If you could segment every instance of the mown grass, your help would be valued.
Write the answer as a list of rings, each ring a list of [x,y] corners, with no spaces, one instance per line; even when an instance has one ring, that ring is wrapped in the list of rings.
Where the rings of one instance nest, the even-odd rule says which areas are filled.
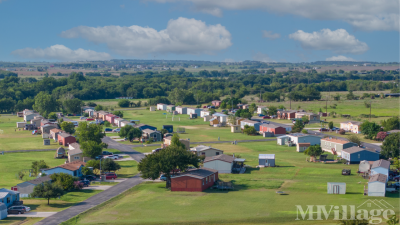
[[[55,149],[59,147],[59,144],[51,140],[50,145],[43,145],[43,140],[41,135],[32,135],[31,131],[26,131],[21,128],[21,130],[16,128],[16,122],[23,122],[23,118],[15,116],[7,115],[0,115],[0,130],[3,130],[0,133],[0,151],[21,150],[46,149]]]
[[[383,199],[394,206],[394,212],[399,213],[399,196],[390,194],[385,198],[363,196],[363,188],[367,181],[354,174],[359,169],[357,165],[311,163],[306,162],[306,156],[302,153],[297,153],[295,147],[277,146],[275,142],[268,142],[254,143],[241,143],[237,145],[223,144],[216,144],[212,146],[224,150],[225,155],[234,153],[246,159],[246,164],[253,167],[247,170],[245,174],[221,174],[220,179],[226,181],[232,181],[235,187],[233,191],[225,191],[207,190],[203,192],[172,192],[164,188],[166,183],[145,183],[135,187],[115,198],[64,223],[69,225],[76,224],[189,224],[305,224],[337,224],[337,221],[297,221],[296,205],[343,205],[360,205],[368,199]],[[268,168],[254,168],[258,163],[258,156],[260,154],[276,154],[276,163],[280,167]],[[347,182],[347,195],[327,195],[327,182]],[[340,171],[344,168],[352,168],[353,176],[342,176]],[[279,195],[274,192],[283,190],[287,195]]]

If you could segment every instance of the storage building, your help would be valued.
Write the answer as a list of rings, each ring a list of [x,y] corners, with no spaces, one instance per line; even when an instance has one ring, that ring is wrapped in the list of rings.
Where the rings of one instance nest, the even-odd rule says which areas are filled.
[[[297,152],[304,152],[309,146],[310,148],[310,143],[297,143]]]
[[[234,158],[235,157],[222,154],[220,155],[210,157],[206,157],[203,163],[204,168],[208,168],[212,169],[217,170],[219,174],[224,173],[231,173],[234,161]]]
[[[275,154],[259,154],[259,167],[274,167],[275,165]]]
[[[213,169],[205,168],[196,169],[188,170],[187,172],[179,174],[171,178],[171,191],[179,191],[196,192],[200,192],[205,190],[214,185],[215,181],[219,180],[218,175],[218,171]]]
[[[167,105],[162,103],[158,103],[160,104],[157,104],[157,110],[160,110],[165,111],[167,109]]]
[[[328,182],[327,185],[327,193],[330,194],[346,194],[346,183],[338,182]]]
[[[175,109],[178,113],[179,114],[187,114],[187,107],[177,106]]]
[[[360,162],[359,167],[359,172],[364,173],[369,172],[369,171],[371,167],[371,163],[368,161],[364,160]]]

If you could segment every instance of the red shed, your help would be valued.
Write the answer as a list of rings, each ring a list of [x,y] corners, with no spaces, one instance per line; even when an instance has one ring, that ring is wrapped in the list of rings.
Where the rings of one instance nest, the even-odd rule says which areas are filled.
[[[58,134],[58,140],[59,144],[60,144],[64,146],[70,146],[68,145],[76,142],[76,141],[75,137],[67,133],[62,133]]]
[[[265,132],[273,133],[274,135],[279,134],[286,134],[286,129],[284,127],[278,126],[274,124],[261,124],[260,127],[260,132],[264,133]]]
[[[213,169],[207,168],[201,168],[199,169],[193,169],[181,174],[171,178],[171,191],[178,191],[197,192],[201,192],[214,185],[215,181],[219,180],[218,175],[218,171]]]

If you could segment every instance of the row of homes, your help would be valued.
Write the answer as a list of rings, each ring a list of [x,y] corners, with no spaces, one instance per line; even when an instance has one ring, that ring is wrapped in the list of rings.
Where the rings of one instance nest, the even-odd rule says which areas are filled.
[[[180,114],[186,115],[184,114],[186,114],[191,116],[192,118],[194,114],[196,114],[196,118],[201,116],[201,111],[202,113],[203,109],[199,108],[186,107],[182,106],[169,105],[161,103],[157,104],[157,110],[163,111],[167,111],[171,113]]]
[[[371,161],[365,160],[360,162],[359,167],[359,172],[361,173],[368,174],[369,176],[368,186],[366,188],[364,185],[364,195],[384,197],[386,193],[387,183],[389,179],[390,163],[390,162],[386,160],[380,159],[381,160]]]
[[[280,119],[286,119],[291,120],[300,119],[304,116],[307,116],[309,120],[309,124],[310,123],[320,122],[320,115],[314,113],[301,111],[295,110],[283,110],[277,112],[277,118]]]

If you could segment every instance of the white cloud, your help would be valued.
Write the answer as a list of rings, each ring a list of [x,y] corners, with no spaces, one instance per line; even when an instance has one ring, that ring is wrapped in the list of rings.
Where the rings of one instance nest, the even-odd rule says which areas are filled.
[[[271,13],[282,14],[289,14],[316,20],[341,20],[346,22],[357,28],[364,30],[399,30],[399,0],[340,0],[281,0],[277,1],[265,0],[181,0],[146,0],[149,1],[154,1],[162,3],[169,2],[188,2],[193,4],[195,10],[217,16],[222,16],[222,9],[233,10],[263,10]]]
[[[273,40],[281,37],[281,35],[277,33],[272,33],[274,32],[270,31],[263,30],[262,33],[263,33],[263,37],[266,38]]]
[[[180,17],[179,19],[169,21],[166,29],[159,31],[152,28],[133,25],[129,27],[114,26],[96,27],[79,26],[61,33],[61,37],[70,38],[77,38],[81,37],[95,43],[104,43],[113,51],[124,56],[145,56],[148,54],[165,54],[169,53],[180,54],[212,54],[216,51],[226,49],[232,45],[230,32],[223,26],[219,24],[215,25],[207,25],[200,20],[190,19]]]
[[[270,58],[269,55],[259,52],[255,54],[254,54],[252,58],[254,59],[252,60],[263,62],[276,62]]]
[[[326,61],[357,61],[352,58],[341,55],[338,56],[334,56],[327,58],[326,57]]]
[[[289,38],[299,41],[304,49],[321,50],[331,50],[338,54],[348,53],[355,54],[361,54],[365,52],[369,49],[368,45],[364,42],[360,41],[343,29],[339,29],[332,31],[329,29],[322,29],[321,31],[310,33],[305,32],[301,30],[289,35]]]
[[[57,60],[64,61],[89,60],[108,60],[112,58],[108,53],[102,52],[98,52],[90,50],[87,50],[80,48],[76,50],[73,50],[63,45],[54,45],[44,49],[39,48],[33,49],[35,48],[27,48],[15,50],[10,54],[16,55],[22,58],[41,59]]]

